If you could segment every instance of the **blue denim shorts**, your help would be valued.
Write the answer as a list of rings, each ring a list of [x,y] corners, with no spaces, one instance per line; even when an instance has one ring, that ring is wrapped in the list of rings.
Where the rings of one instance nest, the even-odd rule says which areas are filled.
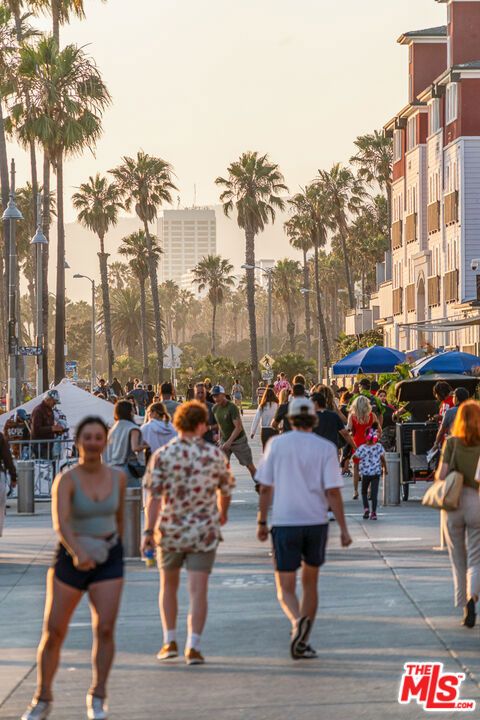
[[[81,591],[87,591],[89,586],[94,583],[102,581],[122,578],[124,574],[123,549],[121,539],[117,544],[110,549],[107,560],[103,563],[88,571],[83,571],[76,568],[74,564],[71,556],[65,547],[61,544],[58,545],[54,558],[53,565],[55,573],[55,577],[62,582]]]
[[[319,567],[324,564],[328,532],[328,524],[306,526],[274,526],[271,531],[273,548],[273,553],[275,569],[279,572],[294,572],[301,567],[302,562],[313,567]]]

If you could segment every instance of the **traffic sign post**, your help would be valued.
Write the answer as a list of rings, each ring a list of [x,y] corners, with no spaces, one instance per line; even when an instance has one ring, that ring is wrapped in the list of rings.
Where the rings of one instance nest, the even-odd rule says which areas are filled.
[[[42,348],[35,346],[17,346],[17,354],[23,356],[38,356],[42,354]]]
[[[275,362],[274,358],[267,354],[266,354],[261,358],[260,363],[260,364],[266,371],[271,371],[274,363]]]

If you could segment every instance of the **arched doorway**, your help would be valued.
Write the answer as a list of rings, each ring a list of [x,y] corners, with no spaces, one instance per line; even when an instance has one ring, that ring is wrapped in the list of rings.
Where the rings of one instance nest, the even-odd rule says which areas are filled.
[[[416,304],[417,314],[417,322],[424,322],[426,318],[426,297],[425,280],[423,274],[421,274],[418,280],[417,287],[417,300]],[[425,333],[419,330],[418,335],[418,347],[420,348],[425,342]]]

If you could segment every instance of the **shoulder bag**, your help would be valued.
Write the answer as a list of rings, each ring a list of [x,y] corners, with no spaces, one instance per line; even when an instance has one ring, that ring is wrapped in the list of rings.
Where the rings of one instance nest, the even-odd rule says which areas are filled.
[[[456,450],[459,441],[456,440],[454,446],[450,463],[450,470],[444,481],[435,480],[432,485],[426,492],[422,500],[422,505],[439,510],[453,511],[458,509],[460,498],[464,483],[464,478],[463,474],[453,469]]]

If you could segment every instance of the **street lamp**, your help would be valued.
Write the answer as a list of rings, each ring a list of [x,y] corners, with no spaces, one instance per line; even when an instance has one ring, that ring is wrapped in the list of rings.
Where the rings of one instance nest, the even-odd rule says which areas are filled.
[[[42,215],[41,211],[42,203],[42,195],[38,192],[37,201],[37,229],[35,234],[31,241],[31,245],[35,247],[36,259],[36,346],[39,350],[39,355],[37,355],[37,363],[36,380],[37,396],[44,392],[43,381],[44,349],[43,316],[43,247],[49,243],[42,230]]]
[[[17,263],[16,238],[16,221],[23,220],[23,216],[15,202],[15,163],[12,158],[11,165],[11,171],[10,192],[8,205],[3,214],[2,219],[9,222],[9,240],[8,255],[9,259],[8,274],[9,287],[8,306],[8,377],[7,404],[7,411],[16,407],[17,403],[16,360],[18,349],[16,310],[16,301],[17,289],[16,285]]]
[[[323,351],[322,334],[321,327],[320,316],[317,308],[318,334],[317,360],[318,378],[320,385],[323,381]],[[303,295],[310,293],[316,294],[314,290],[306,288],[301,288],[300,291]]]
[[[272,274],[273,268],[266,269],[260,266],[253,265],[247,264],[242,264],[241,267],[242,269],[251,270],[257,269],[266,274],[268,279],[268,324],[267,347],[267,351],[268,355],[271,355],[272,347],[271,349],[272,331]]]
[[[95,311],[95,280],[86,275],[80,274],[73,274],[74,279],[79,279],[81,278],[89,280],[92,286],[92,320],[91,343],[91,392],[93,392],[95,385],[95,379],[96,375],[95,364],[96,351],[95,344],[95,326],[96,322]]]

